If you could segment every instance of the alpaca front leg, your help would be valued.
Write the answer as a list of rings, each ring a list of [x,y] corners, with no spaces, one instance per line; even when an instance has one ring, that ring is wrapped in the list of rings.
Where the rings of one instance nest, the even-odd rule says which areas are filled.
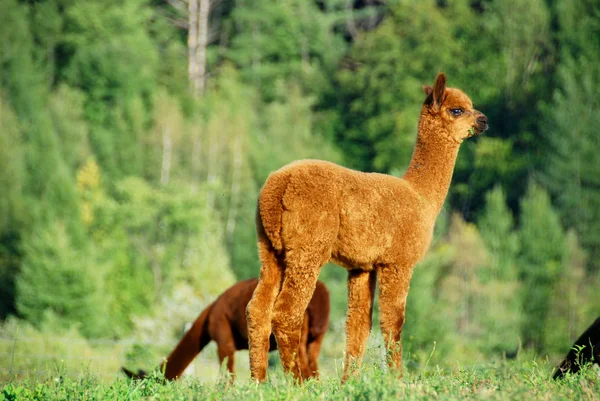
[[[318,359],[320,352],[321,347],[324,336],[321,336],[317,339],[309,343],[307,348],[308,352],[308,361],[310,373],[310,377],[319,378],[319,372]]]
[[[303,274],[299,274],[288,266],[283,284],[274,306],[272,325],[274,334],[277,341],[281,362],[285,372],[292,373],[297,380],[302,381],[303,379],[301,370],[302,366],[299,351],[302,325],[305,311],[313,294],[317,282],[318,271],[304,271]]]
[[[386,347],[388,366],[400,376],[402,376],[402,354],[401,335],[402,329],[405,319],[405,308],[411,273],[410,269],[405,270],[399,269],[395,266],[385,266],[378,272],[379,282],[379,304],[381,329]]]
[[[235,346],[224,345],[218,344],[218,354],[220,366],[222,366],[225,359],[227,359],[227,369],[229,373],[229,381],[231,384],[235,380],[234,363]]]
[[[352,372],[357,372],[360,366],[372,324],[373,301],[374,295],[376,275],[375,271],[351,270],[348,276],[348,308],[346,324],[346,333],[347,341],[344,374],[342,380],[344,383]]]

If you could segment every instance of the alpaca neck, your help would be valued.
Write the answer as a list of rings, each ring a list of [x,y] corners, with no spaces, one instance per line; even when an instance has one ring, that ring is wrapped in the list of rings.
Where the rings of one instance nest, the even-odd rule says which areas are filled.
[[[440,212],[448,192],[460,144],[451,139],[449,134],[442,132],[443,128],[427,122],[427,118],[422,115],[419,124],[419,132],[411,161],[403,178],[423,197],[429,200],[436,210],[436,214]]]

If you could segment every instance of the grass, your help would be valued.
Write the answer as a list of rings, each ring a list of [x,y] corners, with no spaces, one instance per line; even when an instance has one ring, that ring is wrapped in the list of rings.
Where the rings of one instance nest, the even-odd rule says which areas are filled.
[[[184,378],[180,381],[163,384],[157,375],[142,381],[130,381],[117,376],[111,382],[101,381],[92,373],[83,371],[78,377],[63,376],[60,366],[44,379],[29,378],[0,385],[0,401],[17,400],[221,400],[241,401],[246,400],[274,401],[279,400],[428,400],[432,399],[449,400],[479,399],[492,400],[600,400],[600,377],[597,367],[586,367],[580,374],[569,376],[558,382],[549,379],[553,366],[546,362],[524,361],[499,361],[478,365],[447,368],[433,367],[421,372],[407,373],[401,380],[375,364],[365,364],[358,376],[342,385],[337,377],[326,377],[318,381],[309,381],[303,385],[296,385],[278,370],[270,372],[270,379],[268,383],[257,385],[246,379],[238,379],[234,385],[228,385],[225,380],[207,383],[195,378]]]

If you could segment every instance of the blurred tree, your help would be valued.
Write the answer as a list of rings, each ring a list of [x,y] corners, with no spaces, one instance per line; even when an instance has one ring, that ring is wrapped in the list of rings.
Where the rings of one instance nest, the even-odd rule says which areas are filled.
[[[594,152],[600,145],[596,127],[600,126],[600,116],[597,112],[600,107],[599,88],[600,80],[600,4],[592,1],[579,0],[574,2],[556,1],[558,17],[561,60],[556,75],[558,85],[553,94],[551,102],[544,107],[544,118],[542,124],[547,154],[546,161],[541,167],[543,174],[542,180],[556,201],[564,226],[575,228],[579,236],[583,247],[590,253],[589,268],[596,272],[600,271],[600,195],[598,191],[600,184],[597,172],[600,168],[600,162]]]
[[[66,228],[58,219],[46,226],[38,225],[31,235],[25,239],[23,245],[24,257],[22,267],[16,281],[18,311],[26,319],[38,328],[43,324],[46,312],[58,317],[60,324],[67,328],[74,324],[79,325],[82,334],[88,336],[101,335],[106,326],[106,307],[100,300],[102,272],[91,263],[87,248],[70,237]]]
[[[414,271],[407,300],[405,323],[402,332],[403,353],[423,365],[431,354],[433,363],[438,363],[444,360],[447,355],[456,351],[457,340],[454,322],[441,310],[445,308],[439,286],[451,262],[452,250],[445,241],[440,241],[432,247],[423,261],[418,264]]]
[[[90,156],[89,135],[89,130],[88,123],[84,116],[84,107],[85,97],[84,93],[71,88],[63,84],[58,86],[51,94],[49,100],[49,109],[52,125],[57,135],[61,150],[61,158],[69,168],[71,176],[75,176],[75,172],[81,167],[86,159]]]
[[[270,173],[297,159],[309,158],[341,162],[341,154],[316,130],[312,109],[314,102],[314,98],[303,95],[300,88],[294,84],[285,84],[281,82],[276,87],[277,96],[280,100],[272,102],[264,106],[263,118],[260,119],[260,127],[252,138],[250,154],[254,168],[255,178],[258,185],[262,185]]]
[[[445,272],[440,278],[439,287],[442,303],[444,305],[443,314],[451,320],[458,335],[465,338],[466,342],[475,340],[485,332],[490,333],[482,325],[484,316],[489,313],[486,309],[493,305],[487,300],[490,294],[485,286],[491,281],[483,279],[489,269],[489,254],[474,224],[467,223],[456,213],[452,219],[447,241],[452,251],[452,256]]]
[[[523,316],[521,331],[524,345],[533,348],[537,351],[543,350],[546,344],[546,340],[544,336],[549,314],[551,296],[555,285],[564,270],[566,251],[565,235],[562,228],[557,214],[552,207],[549,197],[545,190],[531,180],[526,196],[521,200],[521,223],[519,235],[521,245],[519,259],[520,278],[522,282],[522,289],[521,293]]]
[[[489,279],[498,279],[509,282],[516,280],[518,277],[518,272],[516,262],[519,251],[519,240],[518,235],[515,231],[513,215],[506,205],[506,198],[502,187],[498,186],[485,195],[486,203],[482,213],[477,221],[480,232],[489,250],[493,268],[490,272],[492,275]]]
[[[35,61],[39,66],[45,79],[45,84],[49,87],[53,86],[56,82],[58,70],[60,68],[62,60],[57,60],[57,55],[60,59],[60,53],[57,49],[62,38],[64,20],[64,16],[61,11],[71,0],[46,0],[42,1],[30,2],[29,11],[30,31],[36,45],[34,49],[33,56]]]
[[[482,271],[480,277],[483,283],[488,284],[485,297],[490,302],[484,306],[490,309],[482,316],[488,335],[486,347],[491,351],[498,352],[514,352],[518,347],[519,330],[521,314],[521,304],[519,294],[519,272],[518,268],[519,242],[518,234],[515,230],[513,216],[506,203],[505,193],[501,187],[497,186],[485,195],[486,201],[485,207],[477,222],[482,237],[489,252],[489,268]]]
[[[550,304],[547,324],[545,330],[545,337],[546,351],[550,353],[562,353],[581,335],[581,328],[589,324],[590,316],[594,316],[586,307],[594,303],[586,290],[587,277],[585,269],[586,263],[586,254],[580,246],[575,232],[571,230],[565,235],[566,257],[564,269],[560,273],[552,292],[549,302]]]
[[[273,100],[276,95],[276,85],[279,80],[296,83],[307,93],[321,93],[328,84],[325,73],[333,68],[343,53],[345,47],[341,38],[332,33],[333,17],[322,12],[313,1],[295,0],[274,2],[267,0],[257,0],[250,2],[239,2],[234,9],[232,15],[232,23],[235,28],[235,32],[231,40],[231,46],[227,50],[227,58],[235,63],[240,69],[245,82],[258,89],[265,99]]]
[[[47,105],[49,98],[49,86],[44,75],[45,71],[37,62],[37,49],[29,18],[28,6],[11,0],[2,3],[3,11],[0,16],[0,40],[3,48],[0,58],[0,96],[2,100],[2,123],[10,122],[12,127],[3,131],[3,140],[11,156],[10,167],[2,172],[10,174],[11,188],[6,188],[6,202],[13,202],[20,191],[19,206],[4,210],[6,220],[14,222],[10,230],[1,232],[0,259],[7,264],[1,266],[3,274],[9,274],[6,278],[6,289],[10,288],[21,263],[21,252],[25,252],[23,242],[29,240],[32,226],[47,227],[48,221],[61,220],[70,235],[77,236],[81,234],[81,227],[76,217],[78,206],[73,181],[63,157],[60,141],[54,129]],[[8,292],[5,304],[10,310],[14,304],[14,296]],[[8,154],[2,154],[3,162],[9,161]],[[10,119],[13,114],[10,110],[14,111],[17,122]],[[5,107],[5,102],[9,104],[10,108]]]
[[[65,11],[65,30],[61,44],[64,54],[64,66],[61,70],[62,77],[70,85],[86,92],[86,116],[90,123],[90,134],[91,144],[98,161],[109,177],[116,177],[141,173],[144,159],[143,146],[143,135],[150,122],[151,95],[156,89],[159,56],[149,32],[149,25],[153,16],[152,11],[145,0],[136,0],[125,3],[115,0],[107,1],[73,2]]]
[[[21,254],[19,246],[22,233],[21,228],[25,214],[23,190],[25,177],[23,139],[20,125],[9,104],[0,96],[0,157],[0,214],[0,299],[4,300],[0,304],[0,319],[6,318],[7,314],[15,311],[14,306],[15,293],[14,282],[19,266]]]

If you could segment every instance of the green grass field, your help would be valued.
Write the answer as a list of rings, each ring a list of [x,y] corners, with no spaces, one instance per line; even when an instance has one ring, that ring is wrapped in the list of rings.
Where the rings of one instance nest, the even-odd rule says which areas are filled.
[[[269,383],[258,385],[250,382],[247,378],[239,378],[234,385],[227,385],[225,380],[209,382],[187,377],[179,381],[164,384],[155,376],[142,381],[130,381],[118,376],[111,381],[101,381],[93,374],[82,371],[78,377],[64,376],[60,367],[43,379],[31,378],[2,384],[0,388],[0,401],[12,400],[239,400],[398,400],[429,400],[433,399],[454,400],[472,399],[503,400],[600,400],[600,377],[597,367],[586,368],[581,374],[570,376],[558,383],[550,379],[552,365],[544,361],[521,361],[500,361],[470,366],[456,366],[449,368],[430,367],[425,371],[408,373],[400,379],[373,364],[365,364],[357,377],[342,385],[334,375],[323,378],[319,381],[309,381],[303,385],[295,385],[278,370],[270,371]]]

